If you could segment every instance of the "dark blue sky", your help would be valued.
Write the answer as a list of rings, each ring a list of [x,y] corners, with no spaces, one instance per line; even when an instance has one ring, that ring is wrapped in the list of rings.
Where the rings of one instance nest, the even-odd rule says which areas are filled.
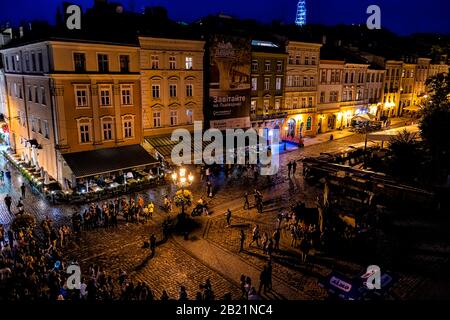
[[[448,16],[450,12],[450,1],[445,0],[333,0],[307,0],[308,22],[331,25],[342,23],[348,24],[365,22],[367,18],[366,9],[370,4],[378,4],[381,8],[383,26],[399,34],[408,34],[416,32],[431,32],[450,33],[450,20]],[[127,7],[134,7],[137,11],[145,6],[162,5],[167,8],[171,17],[177,20],[191,21],[202,16],[212,13],[223,12],[243,18],[252,18],[266,22],[276,19],[291,23],[295,17],[295,11],[298,0],[158,0],[117,0]],[[54,21],[56,6],[63,1],[57,0],[16,0],[10,1],[0,0],[0,22],[9,21],[14,23],[35,18]],[[80,4],[85,8],[92,6],[93,0],[74,0],[69,2]]]

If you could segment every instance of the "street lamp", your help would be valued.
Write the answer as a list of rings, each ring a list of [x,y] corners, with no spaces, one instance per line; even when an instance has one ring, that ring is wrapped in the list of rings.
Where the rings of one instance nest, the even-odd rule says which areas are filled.
[[[194,176],[184,168],[182,166],[177,174],[176,170],[173,172],[171,177],[173,182],[176,186],[181,188],[182,194],[181,206],[182,208],[182,214],[184,215],[185,200],[184,199],[184,189],[192,184],[194,180]]]

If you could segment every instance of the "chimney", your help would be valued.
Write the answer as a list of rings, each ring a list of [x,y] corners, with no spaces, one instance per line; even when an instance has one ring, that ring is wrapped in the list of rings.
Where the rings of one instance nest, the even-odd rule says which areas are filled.
[[[20,26],[19,29],[19,38],[23,38],[24,34],[24,30],[23,26]]]

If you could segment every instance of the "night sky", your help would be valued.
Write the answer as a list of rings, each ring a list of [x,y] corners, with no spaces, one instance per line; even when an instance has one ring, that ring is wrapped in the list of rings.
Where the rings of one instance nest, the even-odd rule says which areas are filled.
[[[450,20],[448,16],[450,9],[450,1],[445,0],[327,0],[306,0],[308,11],[307,19],[309,23],[317,23],[331,25],[342,23],[349,24],[356,23],[365,23],[367,17],[366,10],[369,4],[376,4],[381,7],[382,17],[382,26],[387,28],[399,34],[405,35],[416,32],[429,32],[450,33]],[[189,22],[206,15],[221,12],[243,18],[251,18],[266,22],[274,20],[281,20],[289,23],[294,21],[297,0],[161,0],[121,0],[109,2],[121,2],[126,7],[140,11],[144,6],[161,5],[167,8],[171,18]],[[55,18],[55,9],[61,0],[16,0],[10,1],[0,0],[0,22],[11,21],[14,25],[23,20],[38,19],[47,20],[53,23]],[[70,2],[82,5],[83,9],[91,7],[94,0],[74,0]]]

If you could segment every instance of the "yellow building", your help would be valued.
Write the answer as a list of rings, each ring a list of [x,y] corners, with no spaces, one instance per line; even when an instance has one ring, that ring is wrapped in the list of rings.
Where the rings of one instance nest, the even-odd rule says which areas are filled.
[[[21,158],[35,167],[41,169],[46,180],[56,180],[65,188],[75,188],[77,184],[89,177],[123,169],[133,162],[133,166],[150,164],[155,159],[140,152],[144,149],[140,145],[142,139],[139,46],[85,41],[63,40],[48,40],[14,47],[2,50],[6,72],[7,86],[9,90],[9,119],[11,134],[11,146]],[[96,163],[100,155],[108,155],[111,160],[101,163]],[[134,151],[143,156],[139,163],[132,161]]]
[[[321,58],[319,69],[318,100],[317,114],[319,126],[321,128],[321,132],[325,132],[335,130],[339,124],[338,119],[340,120],[340,104],[342,97],[342,80],[345,62],[337,60],[322,60]]]
[[[203,122],[203,100],[204,96],[203,75],[204,41],[147,37],[139,37],[140,49],[140,56],[143,132],[146,142],[146,146],[157,155],[169,160],[170,150],[167,146],[170,142],[170,137],[173,130],[183,128],[192,132],[194,120]]]
[[[309,43],[290,41],[287,47],[288,59],[288,63],[286,71],[285,100],[283,107],[283,111],[288,113],[282,131],[282,139],[299,143],[304,136],[313,136],[317,134],[318,130],[318,126],[316,118],[317,104],[317,91],[318,81],[320,52],[321,44]]]

